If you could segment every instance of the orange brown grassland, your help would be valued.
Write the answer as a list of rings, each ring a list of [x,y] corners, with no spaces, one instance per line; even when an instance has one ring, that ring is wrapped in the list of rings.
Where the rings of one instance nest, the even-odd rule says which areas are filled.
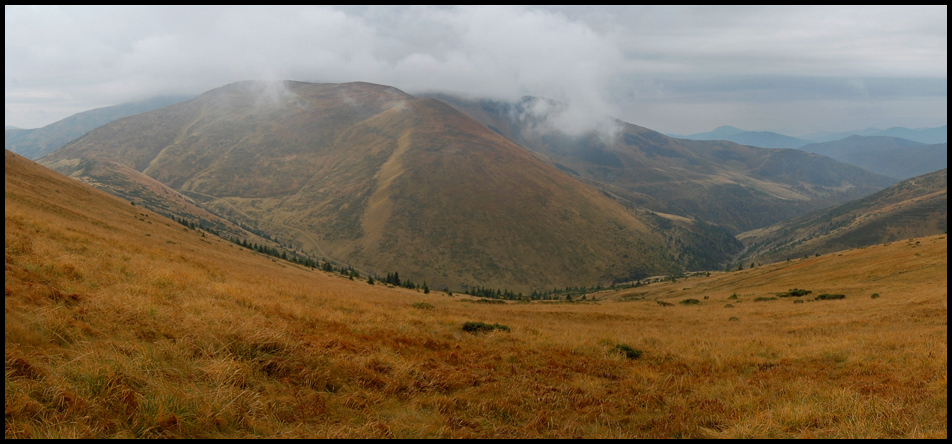
[[[87,437],[357,437],[432,438],[503,437],[946,438],[947,427],[947,235],[921,238],[757,267],[595,294],[596,302],[477,304],[468,297],[374,285],[276,260],[194,230],[7,154],[5,165],[5,438]],[[505,324],[511,330],[468,334],[461,327],[468,321]],[[644,352],[635,360],[615,351],[618,343]],[[803,297],[777,297],[794,287],[814,291]],[[812,300],[820,293],[845,294],[845,300]]]

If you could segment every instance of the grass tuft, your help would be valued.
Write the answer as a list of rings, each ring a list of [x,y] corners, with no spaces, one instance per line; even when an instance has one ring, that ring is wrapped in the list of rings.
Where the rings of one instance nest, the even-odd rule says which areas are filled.
[[[612,351],[624,355],[627,359],[634,360],[640,359],[643,354],[643,350],[636,349],[626,344],[618,343],[613,347]]]

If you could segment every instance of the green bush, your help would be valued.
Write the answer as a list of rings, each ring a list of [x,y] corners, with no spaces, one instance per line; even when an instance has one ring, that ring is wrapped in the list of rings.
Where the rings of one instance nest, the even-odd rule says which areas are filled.
[[[754,302],[773,301],[778,299],[775,297],[758,297],[754,299]]]
[[[693,305],[700,304],[700,301],[696,299],[685,299],[679,302],[681,304],[689,305]]]
[[[481,304],[506,304],[506,301],[499,299],[477,298],[479,299],[464,299],[460,301],[463,302],[474,303]]]
[[[733,316],[728,319],[730,321],[739,321],[739,318],[735,317],[734,318]]]
[[[727,298],[730,299],[734,299],[734,300],[738,299],[738,295],[737,293],[733,293],[732,295]]]
[[[660,306],[665,307],[669,306],[673,306],[674,304],[663,301],[657,300],[659,301],[656,301]]]
[[[643,351],[636,349],[625,344],[618,343],[614,346],[613,351],[625,355],[627,359],[635,360],[639,359],[643,355]]]
[[[413,303],[412,306],[413,308],[426,310],[435,308],[433,305],[425,302],[416,302],[418,303]]]
[[[801,299],[799,299],[792,301],[796,304],[801,304],[805,302]]]
[[[469,332],[475,334],[481,332],[486,332],[495,330],[508,331],[511,329],[507,326],[499,324],[488,324],[481,322],[467,322],[462,326],[463,331]]]
[[[871,295],[871,299],[876,299],[880,297],[879,293],[874,293]]]
[[[806,295],[812,293],[812,290],[809,290],[793,288],[788,291],[789,292],[776,294],[781,297],[798,297]]]
[[[814,299],[817,300],[833,300],[844,299],[846,295],[842,294],[828,294],[824,293],[819,295]]]

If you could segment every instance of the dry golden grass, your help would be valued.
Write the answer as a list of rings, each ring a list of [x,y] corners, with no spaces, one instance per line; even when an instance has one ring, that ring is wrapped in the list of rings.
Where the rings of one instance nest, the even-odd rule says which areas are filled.
[[[724,437],[945,438],[947,434],[947,239],[944,235],[643,287],[597,294],[598,303],[476,305],[438,291],[429,294],[376,286],[276,261],[195,231],[7,155],[5,167],[5,438],[81,437]],[[818,293],[844,293],[847,299],[794,304],[791,298],[753,302],[793,288],[806,288]],[[468,334],[460,328],[467,321],[505,324],[511,331]],[[645,352],[632,361],[612,350],[620,342]],[[697,306],[676,303],[688,297],[701,300]],[[675,303],[662,308],[655,299]]]

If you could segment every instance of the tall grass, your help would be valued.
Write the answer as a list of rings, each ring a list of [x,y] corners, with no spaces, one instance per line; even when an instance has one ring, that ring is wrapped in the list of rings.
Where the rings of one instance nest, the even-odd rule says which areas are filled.
[[[649,286],[643,300],[625,302],[625,292],[599,294],[598,304],[466,304],[458,297],[376,286],[278,261],[195,232],[122,201],[41,174],[19,183],[8,171],[5,194],[5,438],[85,437],[138,437],[233,438],[237,437],[554,438],[788,437],[793,438],[944,438],[947,434],[947,246],[944,236],[922,239],[915,251],[901,243],[860,250]],[[753,303],[753,299],[796,287],[847,295],[846,299],[801,304]],[[466,333],[461,327],[473,319],[509,326],[510,332]],[[674,301],[710,295],[710,303],[659,307],[652,299]],[[612,348],[618,343],[643,352],[634,360]],[[876,291],[890,296],[876,300],[863,296]]]

